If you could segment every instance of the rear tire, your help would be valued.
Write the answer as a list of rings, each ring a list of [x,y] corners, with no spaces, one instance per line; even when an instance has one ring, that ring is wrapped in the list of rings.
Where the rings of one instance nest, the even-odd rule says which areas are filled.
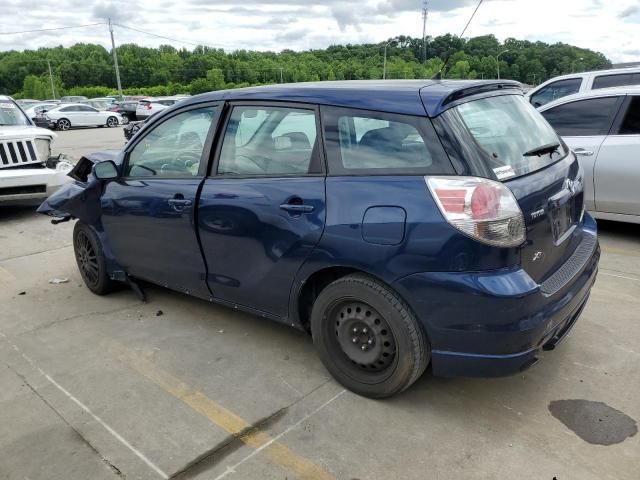
[[[106,262],[103,251],[102,246],[98,237],[91,227],[81,221],[77,221],[74,227],[73,236],[74,251],[77,265],[84,282],[88,289],[98,295],[104,295],[114,290],[116,286],[116,282],[109,277],[106,266]]]
[[[423,373],[430,361],[430,347],[425,334],[408,305],[392,290],[381,282],[363,274],[352,274],[336,280],[321,291],[314,303],[311,316],[311,327],[314,344],[323,363],[336,380],[348,389],[361,395],[373,398],[385,398],[403,391],[416,381]]]

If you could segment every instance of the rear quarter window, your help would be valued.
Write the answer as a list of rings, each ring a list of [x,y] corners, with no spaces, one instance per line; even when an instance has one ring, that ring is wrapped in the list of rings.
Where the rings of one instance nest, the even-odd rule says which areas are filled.
[[[428,118],[331,107],[322,107],[322,113],[329,170],[331,175],[406,175],[453,174],[454,170],[442,147]]]

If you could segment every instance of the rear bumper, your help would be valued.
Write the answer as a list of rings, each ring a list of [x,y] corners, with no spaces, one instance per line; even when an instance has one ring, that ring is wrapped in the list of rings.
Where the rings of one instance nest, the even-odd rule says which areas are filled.
[[[593,250],[569,281],[551,295],[543,293],[543,289],[520,267],[488,272],[434,272],[413,274],[398,281],[393,285],[411,306],[424,326],[432,345],[432,368],[435,375],[456,376],[493,377],[517,373],[536,363],[541,349],[552,350],[566,335],[578,319],[586,303],[597,274],[600,249],[597,242],[595,222],[587,213],[582,231],[585,240],[594,244]]]

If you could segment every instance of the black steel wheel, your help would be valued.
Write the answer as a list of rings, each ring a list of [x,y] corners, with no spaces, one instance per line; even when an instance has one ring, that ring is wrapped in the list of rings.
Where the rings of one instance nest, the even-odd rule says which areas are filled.
[[[93,292],[99,295],[103,295],[113,290],[115,283],[109,276],[106,267],[103,251],[99,239],[94,231],[88,225],[78,220],[74,228],[73,239],[74,251],[77,265],[84,282],[87,287]]]
[[[70,129],[71,125],[70,121],[66,118],[62,118],[57,121],[56,125],[58,130],[65,131]]]
[[[337,340],[342,351],[351,361],[355,365],[368,372],[381,372],[391,366],[395,358],[395,341],[391,333],[391,329],[385,319],[372,306],[360,301],[345,300],[337,302],[331,309],[328,315],[334,321]]]
[[[119,123],[117,118],[113,116],[111,116],[107,118],[107,120],[106,124],[109,128],[113,128],[117,126],[118,126]]]
[[[356,393],[373,398],[389,397],[406,389],[419,378],[429,364],[430,348],[424,332],[407,304],[389,287],[373,278],[360,274],[354,274],[340,278],[323,289],[314,302],[311,318],[311,327],[314,344],[324,365],[339,382]]]

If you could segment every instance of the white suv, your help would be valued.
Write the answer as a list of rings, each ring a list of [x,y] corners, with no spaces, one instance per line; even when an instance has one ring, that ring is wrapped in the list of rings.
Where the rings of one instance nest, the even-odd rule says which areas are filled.
[[[158,112],[168,108],[186,97],[184,96],[172,96],[170,97],[157,97],[153,98],[151,97],[139,100],[136,109],[136,118],[139,120],[143,120]]]
[[[528,91],[525,96],[535,107],[539,107],[559,98],[576,93],[605,88],[626,86],[633,85],[640,85],[640,66],[631,68],[606,70],[586,72],[571,74],[555,77]]]
[[[71,179],[65,175],[74,167],[68,162],[51,156],[51,142],[57,135],[46,129],[36,127],[20,107],[9,97],[0,95],[0,205],[17,204],[27,204],[41,200],[47,197]]]

